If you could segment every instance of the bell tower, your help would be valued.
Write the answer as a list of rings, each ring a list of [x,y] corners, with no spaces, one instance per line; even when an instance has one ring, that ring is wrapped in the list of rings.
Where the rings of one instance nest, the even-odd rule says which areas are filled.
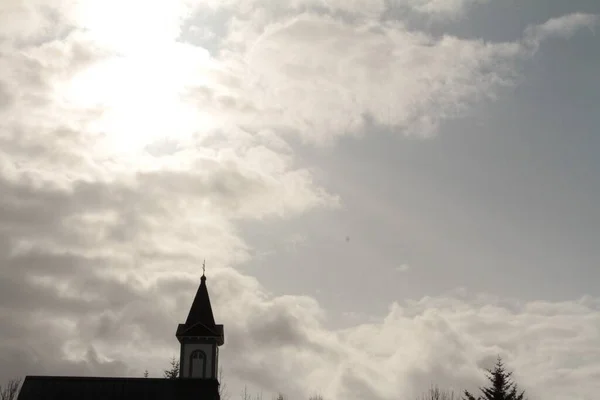
[[[222,324],[216,325],[207,289],[203,263],[203,273],[200,284],[192,304],[187,318],[184,324],[179,324],[176,332],[176,336],[180,344],[180,379],[186,379],[212,380],[218,383],[218,348],[224,344],[224,329]]]

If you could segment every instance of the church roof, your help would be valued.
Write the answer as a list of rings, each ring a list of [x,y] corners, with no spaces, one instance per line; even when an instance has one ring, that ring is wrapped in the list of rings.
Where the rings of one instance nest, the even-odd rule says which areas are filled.
[[[206,284],[206,277],[202,275],[200,284],[186,320],[185,325],[189,326],[200,323],[209,328],[215,327],[215,321],[214,317]]]
[[[95,399],[118,400],[189,400],[193,399],[212,400],[219,400],[218,390],[219,382],[215,379],[183,379],[147,378],[120,378],[98,377],[80,377],[26,376],[17,399],[22,400],[88,400]]]
[[[194,299],[185,323],[178,326],[176,335],[179,339],[192,336],[199,337],[213,337],[218,339],[218,344],[222,345],[224,341],[223,325],[216,325],[206,284],[206,276],[203,274],[201,278],[201,282]]]

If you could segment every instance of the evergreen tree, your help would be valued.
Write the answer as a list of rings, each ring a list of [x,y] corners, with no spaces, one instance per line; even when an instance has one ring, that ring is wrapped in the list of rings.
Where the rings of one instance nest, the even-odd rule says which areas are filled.
[[[465,391],[465,396],[464,400],[526,400],[524,397],[524,391],[519,392],[516,384],[511,379],[512,372],[506,372],[504,366],[500,357],[498,357],[494,370],[488,370],[488,375],[487,377],[490,382],[490,386],[484,388],[480,388],[482,395],[477,398],[467,391]]]
[[[174,379],[178,378],[179,374],[180,365],[179,360],[178,360],[174,357],[173,357],[170,363],[171,365],[169,369],[164,370],[164,377],[168,379]]]

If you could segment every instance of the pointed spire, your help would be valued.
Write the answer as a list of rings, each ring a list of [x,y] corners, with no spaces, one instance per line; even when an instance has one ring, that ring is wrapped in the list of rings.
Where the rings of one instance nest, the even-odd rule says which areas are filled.
[[[198,289],[186,320],[185,325],[189,327],[197,324],[201,324],[210,329],[214,328],[215,324],[214,316],[213,314],[209,296],[206,284],[205,267],[205,263],[203,263],[203,273],[201,277],[201,283]]]
[[[180,343],[190,338],[196,338],[200,337],[216,339],[217,346],[224,345],[224,330],[222,324],[216,325],[206,284],[205,267],[205,262],[203,262],[203,273],[201,277],[201,282],[194,299],[185,323],[177,326],[176,336]]]

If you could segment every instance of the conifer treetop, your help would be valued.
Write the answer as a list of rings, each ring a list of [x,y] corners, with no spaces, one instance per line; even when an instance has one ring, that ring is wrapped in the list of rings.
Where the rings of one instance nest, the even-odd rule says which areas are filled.
[[[524,396],[524,391],[519,392],[517,384],[511,380],[512,372],[507,372],[499,355],[494,370],[488,369],[487,379],[491,382],[488,387],[480,388],[482,395],[478,397],[473,396],[470,392],[465,391],[464,396],[465,394],[464,400],[527,400]]]

